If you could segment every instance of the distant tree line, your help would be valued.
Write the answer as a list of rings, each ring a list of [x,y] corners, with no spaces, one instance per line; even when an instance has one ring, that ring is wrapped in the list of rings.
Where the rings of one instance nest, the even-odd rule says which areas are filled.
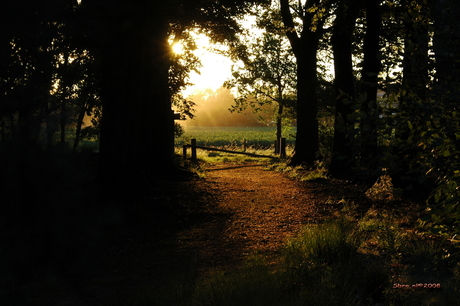
[[[193,119],[186,120],[184,125],[191,126],[261,126],[274,125],[272,113],[273,113],[273,107],[265,106],[261,110],[256,112],[254,109],[247,109],[235,112],[233,110],[235,106],[234,103],[235,97],[230,90],[224,87],[222,87],[216,90],[208,89],[194,92],[187,98],[197,104]]]

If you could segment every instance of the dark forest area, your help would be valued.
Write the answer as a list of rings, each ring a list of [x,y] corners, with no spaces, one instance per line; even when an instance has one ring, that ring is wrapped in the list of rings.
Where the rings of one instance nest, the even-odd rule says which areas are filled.
[[[161,199],[175,193],[175,187],[195,176],[188,168],[178,164],[174,151],[174,107],[182,118],[193,118],[195,105],[180,93],[189,85],[188,74],[199,69],[199,60],[193,53],[193,31],[207,35],[214,42],[228,46],[228,56],[242,67],[225,86],[239,89],[233,112],[274,108],[277,125],[286,117],[297,126],[294,153],[283,161],[287,166],[313,171],[320,164],[330,178],[347,180],[357,184],[371,184],[381,177],[390,178],[398,193],[417,200],[424,215],[423,221],[431,235],[456,243],[460,220],[460,9],[456,0],[220,0],[129,0],[118,1],[100,0],[16,0],[0,4],[0,252],[0,304],[22,305],[27,299],[28,284],[46,274],[59,274],[80,292],[85,273],[98,263],[92,259],[109,230],[113,233],[124,222],[152,223],[174,232],[176,216],[186,215],[179,204],[164,204]],[[252,15],[253,26],[264,33],[263,38],[251,41],[251,34],[244,36],[241,21]],[[186,51],[181,56],[173,53],[172,44],[182,42]],[[219,90],[229,100],[230,91]],[[248,125],[259,124],[248,119]]]

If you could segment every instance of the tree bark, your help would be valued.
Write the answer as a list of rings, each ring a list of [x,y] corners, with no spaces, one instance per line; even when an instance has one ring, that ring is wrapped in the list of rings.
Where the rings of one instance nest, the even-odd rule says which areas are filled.
[[[278,102],[277,120],[276,123],[276,138],[278,143],[279,143],[282,137],[282,122],[283,108],[284,108],[281,102]]]
[[[353,32],[361,3],[357,1],[349,1],[341,0],[336,11],[336,17],[333,28],[333,33],[331,38],[334,58],[334,62],[335,80],[334,84],[337,97],[335,105],[336,109],[335,113],[334,134],[330,172],[336,175],[350,174],[353,166],[356,150],[354,137],[355,135],[354,126],[356,119],[354,115],[356,107],[355,92],[355,83],[353,70],[352,53],[352,46]]]
[[[146,0],[111,2],[105,7],[109,11],[107,40],[103,49],[103,76],[101,94],[103,105],[103,115],[101,123],[100,162],[99,172],[101,181],[108,185],[122,188],[137,187],[143,189],[149,180],[168,174],[173,167],[173,148],[174,144],[171,105],[168,81],[169,60],[168,23],[164,5],[159,2]]]
[[[318,24],[313,25],[315,13],[304,7],[303,29],[300,36],[296,33],[292,14],[291,14],[288,0],[280,0],[283,22],[287,29],[287,35],[296,58],[297,62],[297,131],[295,145],[295,150],[290,162],[291,165],[300,165],[313,166],[318,156],[319,150],[318,121],[317,115],[318,111],[317,90],[317,51],[322,30],[323,23],[322,19],[314,21]],[[314,6],[320,2],[316,0],[307,2],[306,6]]]
[[[427,95],[427,84],[429,83],[428,68],[429,36],[429,24],[428,9],[426,8],[420,11],[416,8],[411,7],[412,3],[406,3],[408,10],[408,17],[405,19],[404,26],[405,31],[404,42],[403,75],[403,88],[407,93],[405,98],[410,99],[410,95],[425,101],[426,101]],[[420,6],[424,6],[423,1],[418,0]],[[423,18],[418,17],[423,15]]]
[[[380,41],[381,23],[380,0],[365,0],[366,23],[367,25],[363,45],[363,64],[361,74],[361,86],[362,94],[366,96],[361,106],[362,114],[365,114],[365,118],[362,118],[361,125],[361,159],[363,163],[368,164],[378,155],[377,123],[379,119],[379,107],[377,102],[378,84],[378,76],[381,68],[381,62],[379,57],[380,53]]]
[[[456,150],[460,151],[460,143],[455,132],[458,132],[458,116],[453,115],[459,104],[459,98],[458,88],[460,88],[460,64],[458,60],[460,57],[460,38],[459,34],[460,28],[460,7],[457,1],[451,0],[432,0],[432,8],[434,23],[434,32],[433,47],[436,61],[435,65],[436,73],[433,92],[437,107],[440,108],[441,123],[448,138],[453,140]]]
[[[436,99],[443,100],[449,100],[455,105],[456,98],[458,91],[458,85],[460,78],[460,64],[458,60],[460,57],[460,35],[459,37],[460,23],[459,15],[460,13],[460,8],[457,1],[451,0],[432,0],[432,9],[434,21],[434,34],[433,45],[436,61],[435,65],[436,69],[435,93]]]

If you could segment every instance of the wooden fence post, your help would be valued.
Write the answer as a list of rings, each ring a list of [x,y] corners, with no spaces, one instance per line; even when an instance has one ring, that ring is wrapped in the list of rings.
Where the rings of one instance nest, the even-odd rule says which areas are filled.
[[[196,161],[197,157],[196,146],[196,139],[191,139],[191,159],[192,161]]]
[[[285,158],[286,156],[286,138],[281,138],[280,141],[280,156],[281,158]]]
[[[186,159],[187,157],[187,145],[183,145],[183,151],[182,149],[183,154],[183,158]]]
[[[275,148],[274,153],[275,155],[279,154],[279,145],[278,140],[275,140],[274,144]]]

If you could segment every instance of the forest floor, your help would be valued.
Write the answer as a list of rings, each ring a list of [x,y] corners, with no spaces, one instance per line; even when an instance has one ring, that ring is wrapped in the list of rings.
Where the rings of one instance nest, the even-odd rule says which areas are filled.
[[[356,205],[356,213],[365,212],[372,204],[365,196],[366,186],[343,180],[329,179],[319,179],[302,182],[279,172],[266,170],[266,164],[252,162],[243,164],[223,163],[206,165],[204,178],[195,178],[172,183],[158,182],[153,189],[162,191],[148,196],[148,204],[132,205],[134,222],[124,221],[123,226],[117,225],[112,227],[104,242],[96,247],[97,260],[93,262],[91,270],[84,278],[83,291],[87,294],[87,298],[78,298],[78,293],[70,294],[72,282],[61,281],[61,289],[56,288],[44,305],[130,305],[137,297],[161,290],[168,290],[169,286],[180,281],[193,281],[217,271],[229,271],[238,267],[248,255],[256,253],[267,258],[268,262],[276,260],[276,256],[287,239],[296,235],[305,224],[319,222],[343,209],[344,205]]]

